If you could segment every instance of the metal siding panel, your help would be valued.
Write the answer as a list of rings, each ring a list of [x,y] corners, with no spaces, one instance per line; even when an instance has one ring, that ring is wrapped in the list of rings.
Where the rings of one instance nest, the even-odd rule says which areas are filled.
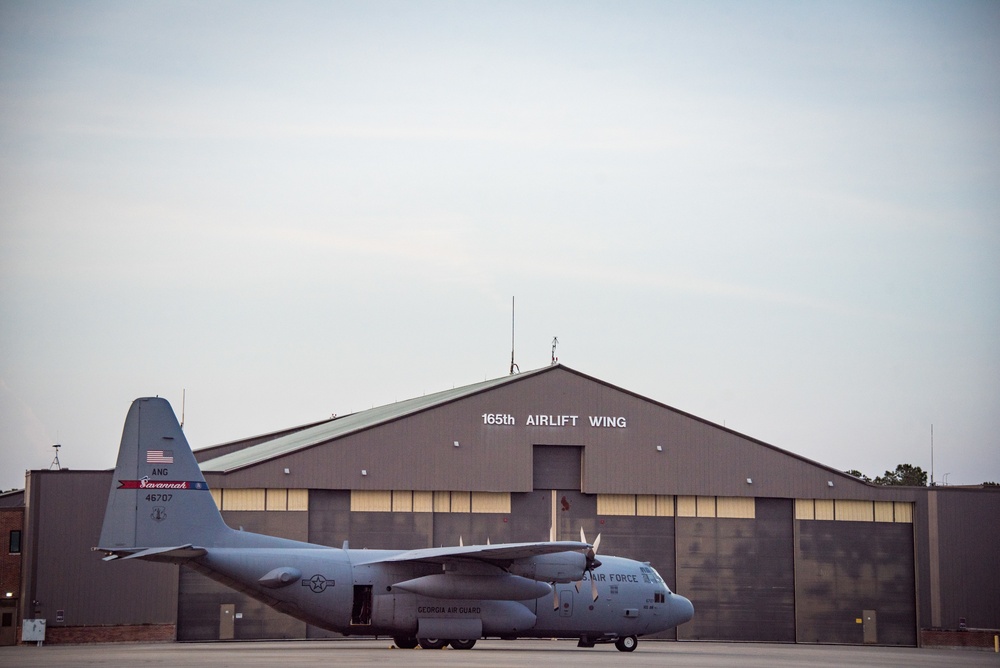
[[[612,494],[601,494],[596,496],[596,511],[598,515],[636,516],[636,495]]]
[[[444,491],[433,491],[433,511],[437,513],[440,512],[451,512],[451,497],[450,492]]]
[[[913,523],[913,504],[908,502],[894,502],[894,518],[895,522],[909,523]]]
[[[463,492],[453,491],[451,494],[451,512],[456,513],[471,513],[471,494],[468,492]]]
[[[815,505],[813,499],[795,499],[795,520],[812,520],[816,519],[815,514]]]
[[[413,512],[413,492],[409,491],[393,490],[391,494],[391,510],[394,512]]]
[[[653,495],[636,495],[636,515],[641,516],[656,516],[656,497]]]
[[[413,494],[413,512],[434,512],[433,501],[434,497],[433,492],[425,491],[415,491]]]
[[[471,493],[471,513],[510,513],[510,493],[477,492]]]
[[[834,501],[831,499],[815,499],[815,520],[835,520],[834,507]]]
[[[656,495],[656,515],[662,517],[674,517],[674,499],[672,495]]]
[[[876,501],[874,504],[874,521],[879,522],[894,522],[893,502]]]
[[[223,498],[223,505],[222,510],[227,511],[260,511],[265,510],[265,489],[226,489]]]
[[[696,499],[697,517],[716,517],[716,497],[712,496],[697,496]]]
[[[288,511],[309,511],[309,490],[301,489],[290,489],[288,492]]]
[[[392,492],[387,490],[351,490],[351,503],[350,508],[352,512],[390,512],[392,509]]]
[[[717,516],[721,518],[728,518],[751,519],[755,519],[755,503],[753,498],[731,497],[717,497]]]
[[[874,521],[873,501],[845,500],[839,499],[835,501],[835,519],[839,521],[859,521],[870,522]]]
[[[265,510],[272,511],[284,511],[288,509],[288,489],[272,489],[270,488],[265,490]]]
[[[696,497],[692,496],[677,496],[676,500],[677,504],[677,517],[697,517],[697,506]]]

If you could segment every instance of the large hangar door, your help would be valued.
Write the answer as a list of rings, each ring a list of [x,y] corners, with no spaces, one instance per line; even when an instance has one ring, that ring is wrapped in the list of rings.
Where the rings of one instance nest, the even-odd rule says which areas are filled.
[[[533,489],[538,490],[561,490],[580,491],[582,476],[582,446],[573,446],[535,445],[533,449]]]
[[[533,451],[533,484],[535,496],[543,495],[548,508],[548,540],[579,540],[581,527],[592,540],[595,535],[596,497],[581,494],[583,446],[535,445]]]

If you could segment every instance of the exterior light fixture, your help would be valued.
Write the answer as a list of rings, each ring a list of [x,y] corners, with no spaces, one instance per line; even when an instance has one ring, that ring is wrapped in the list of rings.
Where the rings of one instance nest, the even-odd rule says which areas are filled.
[[[828,480],[828,485],[829,487],[833,487],[834,486],[834,482],[832,480]]]
[[[747,484],[752,484],[753,482],[752,478],[748,477],[746,480]]]
[[[457,440],[453,442],[454,447],[460,447],[460,444]]]
[[[284,468],[284,474],[290,474],[290,469],[288,468]]]
[[[367,470],[366,469],[362,469],[361,471],[361,475],[363,476],[367,476],[368,474]]]
[[[656,451],[658,452],[662,452],[663,450],[662,446],[661,445],[657,445],[656,447]]]

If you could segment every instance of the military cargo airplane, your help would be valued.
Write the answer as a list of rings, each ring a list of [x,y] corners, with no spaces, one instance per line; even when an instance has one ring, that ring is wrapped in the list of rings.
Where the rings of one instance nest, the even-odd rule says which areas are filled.
[[[470,649],[480,637],[578,638],[581,647],[613,642],[620,651],[634,651],[639,636],[665,631],[693,618],[693,606],[687,598],[673,593],[649,563],[596,554],[600,536],[590,545],[581,531],[581,540],[423,548],[405,550],[341,549],[231,529],[225,524],[169,402],[160,398],[135,399],[127,415],[98,548],[105,560],[138,559],[183,565],[309,624],[345,635],[391,636],[398,647]],[[572,603],[583,582],[591,589]]]

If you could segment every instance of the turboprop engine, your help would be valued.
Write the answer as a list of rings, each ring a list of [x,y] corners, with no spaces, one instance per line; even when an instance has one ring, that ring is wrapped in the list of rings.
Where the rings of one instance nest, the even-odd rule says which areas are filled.
[[[521,576],[542,582],[561,583],[569,583],[581,580],[589,565],[587,556],[580,552],[563,552],[536,556],[515,560],[507,570],[512,574]]]

